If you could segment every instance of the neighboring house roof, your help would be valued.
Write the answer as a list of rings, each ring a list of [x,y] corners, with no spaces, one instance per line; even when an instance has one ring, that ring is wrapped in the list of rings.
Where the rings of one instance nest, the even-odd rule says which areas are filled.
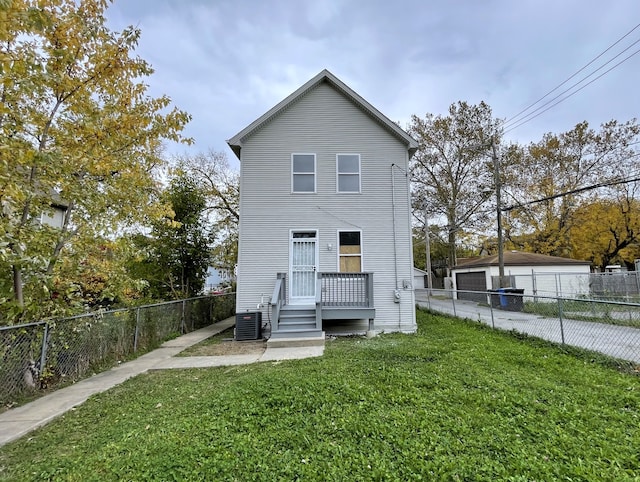
[[[504,266],[544,266],[567,265],[582,266],[592,264],[588,261],[585,261],[572,259],[532,253],[516,251],[506,251],[504,254]],[[475,258],[471,258],[459,260],[454,269],[459,268],[473,268],[480,267],[499,266],[498,255],[487,256]]]
[[[350,100],[358,107],[384,127],[389,132],[407,145],[410,156],[418,149],[418,142],[374,107],[330,72],[325,69],[275,106],[227,141],[228,144],[239,159],[243,141],[301,98],[308,92],[325,81]]]
[[[60,198],[59,194],[58,194],[54,192],[52,195],[51,202],[51,206],[54,208],[59,209],[65,211],[69,208],[69,203],[66,201]]]

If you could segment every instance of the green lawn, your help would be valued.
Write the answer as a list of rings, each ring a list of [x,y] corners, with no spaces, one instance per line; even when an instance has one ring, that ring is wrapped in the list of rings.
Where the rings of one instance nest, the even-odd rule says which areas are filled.
[[[635,306],[611,303],[598,303],[590,301],[574,300],[562,300],[562,308],[563,318],[568,319],[586,321],[591,321],[600,323],[640,328],[640,310]],[[537,314],[543,316],[553,318],[558,318],[559,312],[559,307],[557,303],[525,301],[524,306],[524,312]]]
[[[384,335],[374,339],[349,338],[329,341],[323,358],[225,368],[153,372],[94,397],[85,404],[27,438],[0,449],[0,480],[265,480],[399,480],[623,481],[640,479],[640,377],[590,359],[586,354],[564,354],[560,349],[532,339],[521,339],[469,322],[418,312],[419,335]]]

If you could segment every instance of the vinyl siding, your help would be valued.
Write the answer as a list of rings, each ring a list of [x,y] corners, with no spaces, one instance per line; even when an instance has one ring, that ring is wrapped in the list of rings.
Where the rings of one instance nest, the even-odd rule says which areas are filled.
[[[241,154],[241,175],[237,312],[255,311],[261,301],[267,302],[271,295],[277,272],[288,272],[290,230],[317,229],[318,233],[320,271],[339,271],[338,230],[358,230],[362,231],[363,271],[374,271],[375,330],[415,332],[414,298],[411,283],[413,277],[410,228],[409,185],[407,177],[399,170],[394,168],[396,204],[396,222],[398,287],[401,292],[401,303],[394,303],[395,278],[391,167],[394,163],[406,171],[408,162],[407,146],[327,83],[321,83],[243,142]],[[316,153],[316,194],[291,194],[291,153]],[[361,194],[337,194],[336,153],[352,153],[361,155]],[[366,321],[350,327],[355,330],[366,329]],[[410,286],[403,290],[403,279]]]

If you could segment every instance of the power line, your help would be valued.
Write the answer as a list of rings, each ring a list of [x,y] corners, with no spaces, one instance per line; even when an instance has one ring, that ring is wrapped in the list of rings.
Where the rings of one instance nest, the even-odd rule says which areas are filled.
[[[631,45],[629,47],[593,72],[558,95],[529,114],[517,124],[510,127],[503,132],[506,133],[511,131],[534,119],[582,90],[606,74],[631,58],[640,52],[640,48],[610,68],[587,83],[551,105],[545,109],[539,112],[538,111],[563,95],[595,73],[634,45],[640,42],[640,39],[639,39]]]
[[[508,119],[505,123],[506,124],[514,123],[518,117],[543,100],[579,74],[609,51],[636,30],[640,27],[639,23],[628,32],[611,45],[585,65],[573,74],[537,100],[523,109],[515,115]]]
[[[549,196],[539,199],[502,208],[500,210],[505,212],[530,205],[547,201],[573,194],[604,187],[640,181],[640,177],[636,178],[626,179],[616,179],[596,184]]]
[[[555,87],[550,91],[540,98],[525,108],[509,119],[506,120],[505,123],[510,123],[512,122],[523,113],[547,97],[561,87],[588,67],[628,36],[635,30],[640,27],[640,24],[638,24],[632,28],[632,29],[611,45],[598,55],[577,71],[569,77]]]

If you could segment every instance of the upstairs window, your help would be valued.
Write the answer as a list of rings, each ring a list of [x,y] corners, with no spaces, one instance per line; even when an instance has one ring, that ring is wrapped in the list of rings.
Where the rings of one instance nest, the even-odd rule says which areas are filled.
[[[316,158],[315,154],[292,154],[292,193],[315,193],[316,189],[316,175],[315,171],[316,167]]]
[[[337,154],[337,191],[340,193],[361,193],[360,170],[360,154]]]
[[[347,273],[360,272],[362,271],[362,258],[361,235],[360,231],[341,231],[339,234],[339,271]]]

